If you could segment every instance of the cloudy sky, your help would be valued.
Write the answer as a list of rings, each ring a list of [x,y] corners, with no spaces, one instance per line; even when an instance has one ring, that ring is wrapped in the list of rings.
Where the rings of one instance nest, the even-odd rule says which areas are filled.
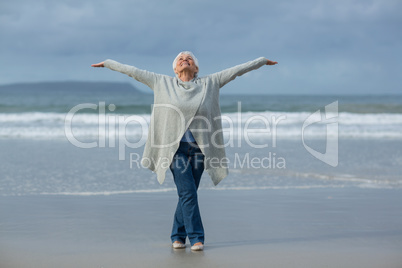
[[[194,52],[200,63],[200,77],[262,56],[280,62],[275,66],[266,66],[248,74],[225,86],[224,93],[311,94],[361,94],[402,93],[402,1],[398,0],[291,0],[287,1],[255,0],[242,1],[234,0],[168,0],[98,0],[94,1],[78,0],[1,0],[0,8],[0,84],[23,82],[81,80],[86,81],[112,81],[129,82],[142,90],[149,91],[146,87],[125,76],[109,70],[91,68],[90,65],[109,58],[144,69],[164,74],[173,75],[171,63],[179,51],[189,50]]]

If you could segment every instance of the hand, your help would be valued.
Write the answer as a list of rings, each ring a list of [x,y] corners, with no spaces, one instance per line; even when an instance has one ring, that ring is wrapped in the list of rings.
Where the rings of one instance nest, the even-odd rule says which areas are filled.
[[[273,65],[278,64],[278,62],[269,60],[267,58],[267,62],[266,65]]]
[[[100,63],[90,65],[93,67],[104,67],[104,62],[100,62]]]

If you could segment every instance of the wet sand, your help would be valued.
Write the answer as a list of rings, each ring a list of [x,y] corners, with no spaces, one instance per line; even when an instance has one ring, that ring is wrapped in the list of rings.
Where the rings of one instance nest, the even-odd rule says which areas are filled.
[[[177,198],[175,192],[157,193],[142,193],[96,196],[71,196],[53,195],[7,196],[0,197],[1,228],[0,255],[1,267],[181,267],[402,267],[402,190],[366,189],[353,188],[345,189],[254,190],[199,190],[199,199],[206,235],[205,252],[191,252],[189,246],[183,250],[172,250],[169,237]]]

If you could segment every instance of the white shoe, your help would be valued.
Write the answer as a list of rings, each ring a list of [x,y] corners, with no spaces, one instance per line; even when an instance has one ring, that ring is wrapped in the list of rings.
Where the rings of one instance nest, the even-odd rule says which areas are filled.
[[[203,251],[204,247],[204,245],[202,244],[198,245],[193,245],[191,248],[192,251]]]
[[[183,249],[187,246],[185,244],[181,243],[182,242],[175,241],[172,245],[173,248],[176,249]]]

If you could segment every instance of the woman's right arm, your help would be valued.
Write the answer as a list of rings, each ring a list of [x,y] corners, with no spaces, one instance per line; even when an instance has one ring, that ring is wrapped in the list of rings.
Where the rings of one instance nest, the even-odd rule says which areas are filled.
[[[157,74],[144,70],[142,70],[133,66],[122,64],[118,62],[111,60],[106,60],[106,61],[90,65],[93,67],[106,67],[110,69],[127,75],[148,86],[152,89],[153,89],[156,82]]]
[[[104,62],[100,62],[100,63],[90,65],[93,67],[104,67]]]

